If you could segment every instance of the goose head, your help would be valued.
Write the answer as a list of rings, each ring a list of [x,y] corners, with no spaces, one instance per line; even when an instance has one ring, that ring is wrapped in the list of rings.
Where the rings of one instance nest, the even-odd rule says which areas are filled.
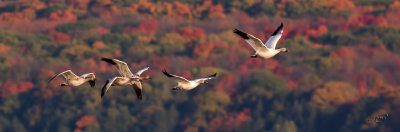
[[[89,77],[88,80],[89,83],[91,87],[94,87],[95,86],[96,78],[94,74],[92,73],[89,74],[92,75],[87,77]]]
[[[284,52],[290,52],[285,48],[282,48],[278,49],[279,51]]]
[[[140,80],[146,80],[153,79],[151,77],[147,75],[147,76],[142,77]]]
[[[203,81],[199,82],[203,84],[208,83],[206,80],[201,80]]]
[[[95,86],[96,78],[93,78],[88,81],[91,87],[94,87]]]

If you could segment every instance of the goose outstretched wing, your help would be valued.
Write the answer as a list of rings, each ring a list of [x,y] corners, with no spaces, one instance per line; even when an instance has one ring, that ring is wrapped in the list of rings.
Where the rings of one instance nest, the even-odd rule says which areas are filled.
[[[126,77],[132,77],[133,75],[128,66],[126,62],[121,61],[117,59],[115,59],[103,58],[105,57],[101,58],[101,60],[109,63],[115,66],[116,66],[117,69],[121,76]]]
[[[67,70],[67,71],[62,72],[52,77],[49,81],[50,82],[51,81],[58,76],[62,75],[65,79],[66,80],[75,79],[76,78],[80,78],[78,76],[74,74],[71,70]]]
[[[168,77],[172,78],[178,83],[189,83],[189,80],[186,79],[180,76],[174,75],[175,74],[170,74],[165,70],[163,70],[164,75]]]
[[[232,31],[241,37],[256,51],[262,51],[267,49],[267,48],[260,39],[259,39],[255,37],[250,34],[243,32],[237,29],[235,29]]]
[[[283,32],[283,23],[281,23],[281,25],[276,29],[268,40],[265,44],[267,48],[271,49],[275,49],[275,48],[277,44],[277,43],[281,37]]]

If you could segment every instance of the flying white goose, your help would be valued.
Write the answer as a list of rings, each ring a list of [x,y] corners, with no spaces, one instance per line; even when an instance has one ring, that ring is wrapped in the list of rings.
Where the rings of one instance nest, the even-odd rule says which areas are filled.
[[[67,70],[67,71],[62,72],[56,75],[49,80],[49,83],[55,78],[58,76],[62,75],[64,77],[65,81],[64,83],[60,84],[60,86],[77,86],[81,85],[86,82],[90,82],[89,83],[93,88],[95,85],[96,78],[95,75],[92,73],[87,73],[80,76],[75,75],[71,70]]]
[[[142,88],[141,81],[151,79],[151,77],[150,76],[140,77],[141,74],[145,71],[149,69],[149,67],[148,66],[139,70],[133,74],[132,73],[129,68],[127,64],[127,63],[124,62],[116,59],[102,58],[100,59],[111,64],[117,67],[119,74],[120,72],[121,77],[115,77],[107,80],[105,84],[102,89],[101,97],[103,97],[110,87],[111,86],[121,86],[132,85],[134,90],[135,90],[138,100],[142,100]]]
[[[289,51],[285,48],[275,49],[276,45],[278,41],[281,37],[283,32],[283,23],[281,23],[281,24],[275,31],[267,41],[265,44],[259,39],[247,33],[241,31],[237,29],[234,29],[233,32],[242,37],[255,51],[255,53],[250,57],[260,57],[266,59],[270,58],[274,56],[280,52],[287,52]]]
[[[203,78],[192,80],[188,80],[180,76],[175,75],[167,73],[166,70],[163,70],[164,75],[165,75],[172,78],[178,83],[177,86],[173,87],[173,90],[190,90],[194,88],[203,83],[208,83],[207,80],[214,79],[212,78],[216,77],[217,73],[216,73],[205,78]]]

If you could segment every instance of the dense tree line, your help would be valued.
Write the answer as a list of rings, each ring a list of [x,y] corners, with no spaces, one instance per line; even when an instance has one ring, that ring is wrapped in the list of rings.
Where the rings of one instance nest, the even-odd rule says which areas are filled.
[[[294,0],[288,1],[266,0],[184,0],[173,1],[168,0],[18,0],[0,2],[0,118],[0,131],[189,131],[285,131],[289,132],[304,131],[395,131],[400,129],[398,123],[400,84],[400,47],[399,43],[400,25],[398,17],[400,2],[392,0]],[[131,87],[113,87],[104,99],[100,99],[100,90],[106,79],[117,74],[116,69],[104,62],[100,61],[101,57],[117,58],[126,61],[133,71],[148,64],[151,69],[143,74],[152,76],[151,80],[144,82],[143,101],[138,101]],[[282,20],[284,24],[284,34],[276,47],[286,47],[291,52],[278,55],[271,59],[265,60],[250,58],[252,51],[244,41],[232,33],[233,28],[242,29],[265,41]],[[163,68],[188,78],[195,78],[218,72],[217,78],[209,83],[191,91],[182,92],[170,90],[174,84],[160,73]],[[85,85],[78,87],[58,87],[62,79],[57,79],[51,83],[47,82],[53,75],[70,68],[77,74],[95,72],[98,81],[95,88]],[[389,118],[380,123],[373,119],[384,114],[390,114]]]

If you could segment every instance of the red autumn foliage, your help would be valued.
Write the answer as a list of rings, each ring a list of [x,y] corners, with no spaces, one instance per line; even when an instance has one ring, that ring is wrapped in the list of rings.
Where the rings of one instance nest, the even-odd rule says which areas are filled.
[[[363,82],[359,82],[358,86],[360,93],[361,96],[365,95],[367,87],[367,85],[365,81],[361,81]]]
[[[387,84],[383,77],[383,74],[382,74],[378,72],[372,67],[368,69],[364,71],[364,70],[358,74],[354,77],[360,91],[360,96],[376,96],[383,93],[387,92]]]
[[[63,10],[60,10],[50,13],[49,18],[50,21],[68,22],[75,22],[77,21],[77,17],[73,14],[71,10],[67,10],[61,11]]]
[[[93,48],[95,49],[100,48],[104,48],[105,47],[105,43],[102,41],[95,41],[92,45]]]
[[[151,40],[152,39],[148,36],[140,36],[139,35],[138,40],[149,43]]]
[[[95,69],[97,69],[97,65],[98,66],[96,62],[93,58],[89,58],[85,60],[84,60],[82,64],[83,65],[86,67],[81,69],[85,69],[85,71],[90,72],[95,72]]]
[[[118,57],[121,56],[121,51],[118,49],[114,51],[114,56]]]
[[[112,2],[111,0],[96,0],[97,3],[103,6],[105,5],[109,5],[113,3]]]
[[[179,31],[180,35],[186,39],[192,39],[205,38],[206,36],[205,32],[201,29],[188,27],[186,27],[179,29]]]
[[[0,54],[7,54],[11,49],[11,47],[7,45],[1,44],[0,42]]]
[[[15,65],[20,63],[22,59],[21,60],[20,56],[13,56],[12,59],[7,60],[5,63],[7,66],[11,67]]]
[[[263,68],[270,69],[274,70],[278,65],[279,64],[277,60],[271,59],[266,59],[265,61],[264,59],[264,64]]]
[[[248,69],[259,68],[260,68],[262,63],[261,60],[262,59],[256,58],[247,58],[239,67],[239,71],[242,73],[246,73]]]
[[[306,29],[306,35],[310,35],[311,37],[316,38],[323,34],[327,33],[328,32],[328,28],[324,25],[321,25],[319,26],[315,29]]]
[[[230,115],[232,116],[218,117],[211,119],[207,128],[207,131],[212,131],[210,132],[217,131],[231,131],[238,127],[240,127],[243,123],[247,121],[250,115],[250,110],[247,108],[244,109],[244,110],[238,113],[234,114]]]
[[[98,69],[102,72],[104,72],[109,71],[112,67],[113,69],[113,67],[106,63],[99,63],[97,69]]]
[[[191,17],[192,13],[191,15],[191,9],[189,5],[188,4],[184,4],[180,2],[176,1],[174,1],[173,4],[173,8],[175,9],[175,13],[179,16],[187,17]]]
[[[151,57],[150,64],[151,65],[155,68],[153,69],[160,69],[158,70],[165,69],[169,69],[171,66],[171,59],[169,57],[165,56],[160,56],[154,55]]]
[[[1,13],[0,16],[0,21],[14,22],[17,21],[29,22],[31,20],[28,17],[24,16],[24,14],[20,12],[3,12],[5,13]]]
[[[234,79],[235,79],[233,74],[229,74],[225,75],[222,79],[218,81],[218,84],[213,88],[217,90],[215,91],[221,91],[232,94],[235,92],[234,85]]]
[[[298,83],[292,80],[288,79],[286,79],[287,81],[286,80],[287,84],[286,84],[289,90],[291,90],[295,89],[298,85]]]
[[[78,128],[82,128],[90,125],[96,122],[97,122],[97,120],[95,116],[90,115],[86,115],[82,117],[75,123]]]
[[[220,4],[213,6],[209,9],[209,13],[208,17],[211,18],[225,18],[224,9],[222,5]]]
[[[0,95],[1,97],[5,97],[7,96],[16,94],[21,93],[27,92],[33,88],[34,88],[34,84],[30,82],[22,82],[14,83],[10,81],[6,81],[1,87],[0,91]]]
[[[96,34],[106,34],[110,32],[109,29],[108,29],[101,27],[96,27],[98,28],[94,28],[90,29],[90,32]]]
[[[141,32],[150,34],[154,34],[159,28],[158,21],[153,19],[148,19],[150,20],[145,20],[140,23],[138,27],[129,27],[125,28],[123,32],[127,34],[129,34],[135,32]]]
[[[355,5],[352,1],[348,0],[330,0],[328,3],[329,7],[331,8],[331,12],[336,12],[350,10],[355,9]]]
[[[193,52],[195,55],[204,56],[208,56],[210,53],[214,48],[214,43],[210,42],[202,42],[204,43],[196,44]]]
[[[348,26],[352,29],[367,25],[375,26],[379,25],[380,26],[387,26],[387,22],[384,17],[380,16],[376,17],[374,15],[370,14],[363,14],[353,21],[352,20],[351,24]]]
[[[66,42],[70,41],[70,36],[66,34],[59,32],[54,31],[50,31],[51,39],[54,43],[59,43]]]
[[[347,47],[343,47],[336,51],[331,51],[331,56],[336,56],[344,58],[356,58],[357,56],[357,55],[353,49]]]
[[[65,1],[71,6],[74,6],[74,4],[76,8],[83,9],[87,9],[87,7],[90,2],[90,0],[69,0]]]
[[[322,48],[324,46],[322,44],[314,43],[312,47],[313,48],[317,48],[315,49],[319,48]]]
[[[293,72],[293,67],[285,66],[280,65],[277,69],[276,67],[275,73],[276,71],[276,74],[280,75],[284,74],[288,74]]]
[[[223,41],[217,41],[215,42],[214,43],[215,47],[218,48],[227,48],[229,46],[228,43],[227,43]]]

